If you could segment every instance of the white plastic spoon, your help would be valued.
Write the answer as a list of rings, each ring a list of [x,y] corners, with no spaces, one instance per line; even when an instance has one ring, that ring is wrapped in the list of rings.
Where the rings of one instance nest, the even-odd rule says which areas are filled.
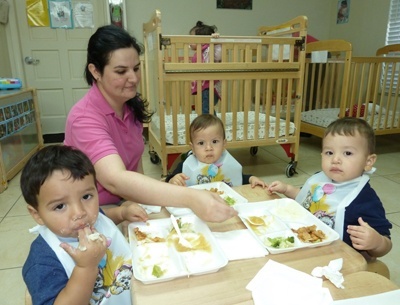
[[[174,228],[179,238],[179,243],[183,246],[187,248],[192,248],[192,244],[187,240],[183,237],[178,225],[178,224],[176,219],[172,213],[170,217]]]
[[[266,224],[263,218],[258,216],[249,216],[245,218],[250,224],[257,226],[262,226],[266,225]]]

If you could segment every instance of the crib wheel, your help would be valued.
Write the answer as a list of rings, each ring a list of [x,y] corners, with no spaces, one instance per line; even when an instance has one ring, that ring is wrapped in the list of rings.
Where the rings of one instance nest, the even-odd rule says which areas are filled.
[[[250,152],[251,156],[255,156],[256,155],[258,151],[258,147],[256,146],[250,148]]]
[[[154,164],[159,164],[161,160],[159,157],[156,152],[149,152],[150,156],[150,161]]]
[[[297,174],[296,169],[297,163],[295,162],[290,162],[287,167],[286,170],[286,176],[289,178],[293,176],[295,174]]]

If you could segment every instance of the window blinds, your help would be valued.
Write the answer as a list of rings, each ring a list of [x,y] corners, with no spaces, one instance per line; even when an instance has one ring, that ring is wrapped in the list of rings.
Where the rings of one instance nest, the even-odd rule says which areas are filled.
[[[386,38],[386,45],[400,43],[400,0],[391,0],[388,22]]]
[[[387,28],[386,39],[386,45],[396,44],[400,44],[400,0],[391,0],[389,12],[388,24]],[[397,86],[399,73],[399,68],[398,64],[391,63],[387,67],[383,65],[383,71],[387,68],[387,76],[386,80],[382,72],[381,79],[381,83],[384,90],[387,94],[393,94],[390,92],[390,85],[392,77],[393,79],[393,84],[394,88]],[[399,56],[400,54],[396,52],[388,56]]]

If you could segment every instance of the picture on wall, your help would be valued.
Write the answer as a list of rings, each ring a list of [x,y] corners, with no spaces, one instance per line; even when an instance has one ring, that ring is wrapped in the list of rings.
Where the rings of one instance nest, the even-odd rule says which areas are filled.
[[[126,17],[125,0],[106,0],[108,1],[108,5],[109,13],[110,23],[122,28],[126,28]]]
[[[337,20],[337,24],[339,24],[348,23],[349,19],[350,7],[350,0],[339,0],[338,3]]]
[[[217,8],[228,9],[239,9],[252,10],[252,0],[217,0]]]
[[[51,28],[65,28],[63,29],[73,28],[72,13],[72,5],[70,0],[69,1],[55,0],[49,0],[48,5],[49,6],[50,24]]]

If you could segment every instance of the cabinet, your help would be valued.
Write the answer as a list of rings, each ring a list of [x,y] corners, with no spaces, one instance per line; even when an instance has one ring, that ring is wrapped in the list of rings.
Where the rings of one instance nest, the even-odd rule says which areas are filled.
[[[36,91],[33,87],[17,90],[0,90],[0,180],[0,193],[4,191],[8,185],[8,181],[14,177],[23,167],[31,156],[43,146],[43,140]]]

